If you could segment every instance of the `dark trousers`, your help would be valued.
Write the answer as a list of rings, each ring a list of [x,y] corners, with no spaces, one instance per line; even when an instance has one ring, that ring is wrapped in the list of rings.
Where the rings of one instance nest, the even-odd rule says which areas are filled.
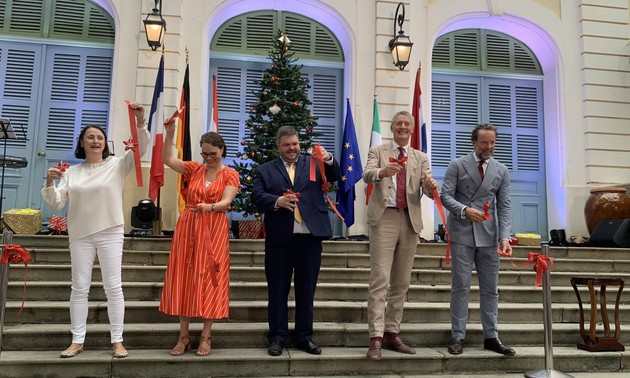
[[[269,331],[268,338],[269,342],[278,341],[283,344],[288,338],[288,297],[291,286],[291,281],[294,271],[295,313],[295,324],[294,341],[312,340],[313,331],[313,301],[321,263],[322,240],[309,234],[294,234],[291,241],[282,245],[268,246],[265,251],[265,271],[268,287],[268,315]]]

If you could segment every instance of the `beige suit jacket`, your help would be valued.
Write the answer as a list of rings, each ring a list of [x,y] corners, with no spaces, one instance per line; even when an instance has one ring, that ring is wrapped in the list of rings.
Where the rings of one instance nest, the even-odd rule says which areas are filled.
[[[389,158],[395,158],[397,154],[394,150],[392,142],[370,148],[367,163],[363,173],[363,181],[374,186],[367,208],[368,223],[371,227],[377,225],[381,218],[387,205],[387,198],[394,189],[392,181],[396,176],[387,177],[379,179],[378,174],[379,170],[389,164]],[[430,169],[428,159],[426,154],[420,151],[408,147],[407,155],[408,159],[406,165],[406,192],[408,211],[415,232],[419,234],[423,228],[421,209],[421,199],[423,192],[423,183],[422,181],[423,173],[430,174]]]

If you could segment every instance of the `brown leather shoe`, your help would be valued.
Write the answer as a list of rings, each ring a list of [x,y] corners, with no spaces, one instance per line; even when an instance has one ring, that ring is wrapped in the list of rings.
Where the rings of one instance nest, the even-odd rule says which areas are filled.
[[[494,352],[508,356],[513,356],[517,353],[513,349],[503,344],[499,338],[490,338],[484,340],[484,349],[494,351]]]
[[[448,350],[449,353],[453,355],[458,355],[463,353],[464,344],[464,340],[462,339],[453,338],[451,341],[451,345],[449,345]]]
[[[416,354],[415,349],[405,344],[402,340],[398,334],[388,334],[386,333],[383,339],[382,347],[385,349],[392,350],[400,353],[409,354]]]
[[[371,337],[370,340],[370,345],[369,349],[367,353],[367,358],[374,360],[380,360],[381,358],[382,341],[383,337]]]

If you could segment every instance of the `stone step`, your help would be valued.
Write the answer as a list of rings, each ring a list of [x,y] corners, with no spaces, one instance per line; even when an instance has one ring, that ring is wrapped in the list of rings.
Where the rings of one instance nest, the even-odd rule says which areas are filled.
[[[588,272],[610,274],[617,272],[630,272],[630,253],[627,260],[617,259],[616,260],[587,258],[572,258],[560,257],[554,258],[554,265],[553,270],[557,272],[580,272],[588,268]],[[338,253],[325,252],[322,256],[322,267],[370,268],[370,263],[369,253]],[[123,254],[123,265],[152,266],[166,266],[169,255],[169,251],[148,251],[126,250]],[[31,266],[39,264],[48,265],[69,265],[70,256],[68,249],[52,249],[38,248],[31,252],[32,257]],[[253,266],[262,267],[264,263],[264,252],[259,251],[253,252],[241,252],[237,251],[230,254],[230,263],[232,267],[248,267]],[[451,269],[446,263],[443,255],[430,255],[418,254],[414,261],[414,269]],[[527,256],[515,254],[513,259],[503,258],[501,262],[501,271],[517,270],[518,271],[530,269],[526,266]]]
[[[315,300],[364,301],[367,297],[368,287],[367,283],[330,283],[324,282],[317,285]],[[29,281],[27,285],[27,301],[67,301],[70,294],[71,281]],[[450,299],[450,285],[411,285],[407,295],[407,302],[443,302],[448,303]],[[507,303],[542,303],[542,290],[533,286],[500,286],[500,301]],[[145,300],[160,300],[163,282],[123,282],[123,289],[126,300],[140,301]],[[230,282],[230,299],[239,301],[267,299],[267,285],[263,282]],[[553,303],[576,303],[576,296],[572,288],[563,286],[552,288],[551,298]],[[24,293],[24,282],[13,281],[8,284],[7,299],[14,301],[21,301]],[[106,301],[102,282],[93,282],[89,300],[96,301]],[[479,297],[479,286],[471,286],[470,301],[477,302]],[[621,296],[621,303],[630,305],[630,296]],[[581,292],[583,303],[588,303],[589,297]],[[293,289],[288,296],[293,299]]]
[[[19,324],[6,326],[3,338],[3,351],[16,350],[64,350],[71,341],[70,324]],[[225,321],[216,321],[212,329],[212,346],[216,348],[266,348],[268,327],[266,322],[254,322],[240,323]],[[176,343],[179,331],[179,324],[174,316],[169,323],[126,323],[124,333],[125,343],[129,349],[158,349],[169,350]],[[314,339],[321,347],[368,347],[369,339],[366,323],[335,323],[315,322],[314,327]],[[436,348],[448,346],[450,339],[450,323],[404,323],[400,332],[405,341],[411,346]],[[516,348],[527,346],[544,346],[544,330],[542,324],[513,324],[507,323],[501,325],[501,337],[504,342]],[[111,349],[110,329],[108,324],[87,324],[86,349]],[[557,323],[552,325],[553,333],[554,346],[575,346],[580,339],[578,323]],[[466,347],[481,347],[483,343],[483,335],[481,325],[473,322],[467,329]],[[202,325],[198,319],[191,322],[190,333],[193,344],[197,344]],[[289,329],[293,329],[292,322]]]
[[[435,374],[440,375],[474,373],[491,375],[497,372],[520,372],[544,369],[545,355],[543,347],[525,347],[517,349],[517,355],[513,357],[503,357],[478,347],[468,347],[462,355],[452,356],[448,354],[445,347],[435,348],[418,348],[416,355],[406,355],[385,350],[381,361],[367,361],[365,348],[330,347],[324,349],[322,355],[314,356],[292,348],[287,348],[282,356],[270,357],[265,348],[253,348],[231,349],[215,348],[208,356],[200,358],[191,353],[176,357],[169,356],[167,350],[130,350],[130,356],[124,359],[113,359],[111,350],[87,350],[72,359],[59,359],[59,351],[4,351],[0,360],[0,376],[13,378],[41,376],[50,377],[85,376],[96,377],[234,377],[238,376],[261,377],[301,376],[330,375],[374,376],[385,375],[420,375]],[[554,368],[563,372],[583,371],[586,365],[591,372],[618,372],[629,361],[623,352],[591,353],[568,347],[556,347],[554,351]]]
[[[617,260],[621,259],[630,260],[630,249],[624,248],[604,248],[584,246],[557,247],[551,246],[549,250],[549,256],[555,258],[563,257],[572,258],[592,258]],[[67,236],[17,235],[13,235],[13,242],[29,249],[48,248],[68,249],[68,243]],[[170,251],[171,237],[125,237],[124,250],[153,251]],[[338,253],[369,253],[369,241],[323,241],[324,252]],[[230,251],[249,252],[257,252],[264,251],[264,240],[240,239],[230,239]],[[444,256],[447,243],[424,243],[417,246],[417,255],[431,255]],[[529,252],[541,253],[541,246],[514,246],[514,255],[526,257]]]
[[[364,283],[369,282],[370,269],[366,267],[324,267],[320,269],[319,283],[331,282]],[[71,281],[70,267],[66,265],[52,264],[36,264],[28,266],[28,281]],[[124,265],[122,273],[122,282],[151,282],[158,283],[163,282],[166,266],[152,266]],[[579,271],[564,272],[552,270],[550,277],[552,287],[559,286],[570,287],[570,278],[574,276],[583,276],[587,275],[620,277],[626,281],[630,280],[630,270],[604,273],[591,272],[585,268]],[[411,284],[440,285],[450,285],[451,275],[449,270],[435,269],[413,269],[411,275]],[[499,282],[500,286],[510,285],[515,286],[534,286],[536,279],[536,273],[527,267],[519,270],[505,270],[500,273]],[[264,268],[260,266],[230,266],[230,279],[234,282],[265,282]],[[12,265],[9,270],[9,282],[23,282],[25,278],[25,269],[23,265]],[[93,281],[101,281],[100,267],[96,265],[93,271]],[[473,282],[477,282],[476,272],[473,272]]]
[[[20,316],[16,315],[21,306],[21,301],[8,301],[5,314],[5,324],[69,323],[69,301],[27,301]],[[365,322],[367,318],[366,301],[361,302],[321,301],[314,302],[314,321],[325,322]],[[421,302],[405,303],[405,322],[450,322],[449,303]],[[539,323],[543,318],[542,304],[509,303],[499,302],[499,323]],[[125,323],[155,323],[168,322],[170,317],[158,311],[159,301],[125,301]],[[267,300],[251,301],[231,301],[230,306],[230,320],[237,322],[262,322],[267,320]],[[553,304],[552,321],[556,323],[576,323],[579,319],[578,304]],[[88,323],[104,323],[108,322],[106,302],[89,301]],[[479,303],[470,303],[469,322],[479,322]],[[620,319],[630,319],[630,305],[620,305]],[[289,318],[294,318],[294,303],[289,301]],[[609,315],[612,320],[612,308]]]

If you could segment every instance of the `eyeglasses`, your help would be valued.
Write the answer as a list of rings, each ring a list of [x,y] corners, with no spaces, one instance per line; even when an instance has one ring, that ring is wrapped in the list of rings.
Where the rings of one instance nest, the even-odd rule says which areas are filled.
[[[216,159],[219,153],[215,152],[210,153],[202,152],[200,154],[204,159],[213,158],[211,159]]]

